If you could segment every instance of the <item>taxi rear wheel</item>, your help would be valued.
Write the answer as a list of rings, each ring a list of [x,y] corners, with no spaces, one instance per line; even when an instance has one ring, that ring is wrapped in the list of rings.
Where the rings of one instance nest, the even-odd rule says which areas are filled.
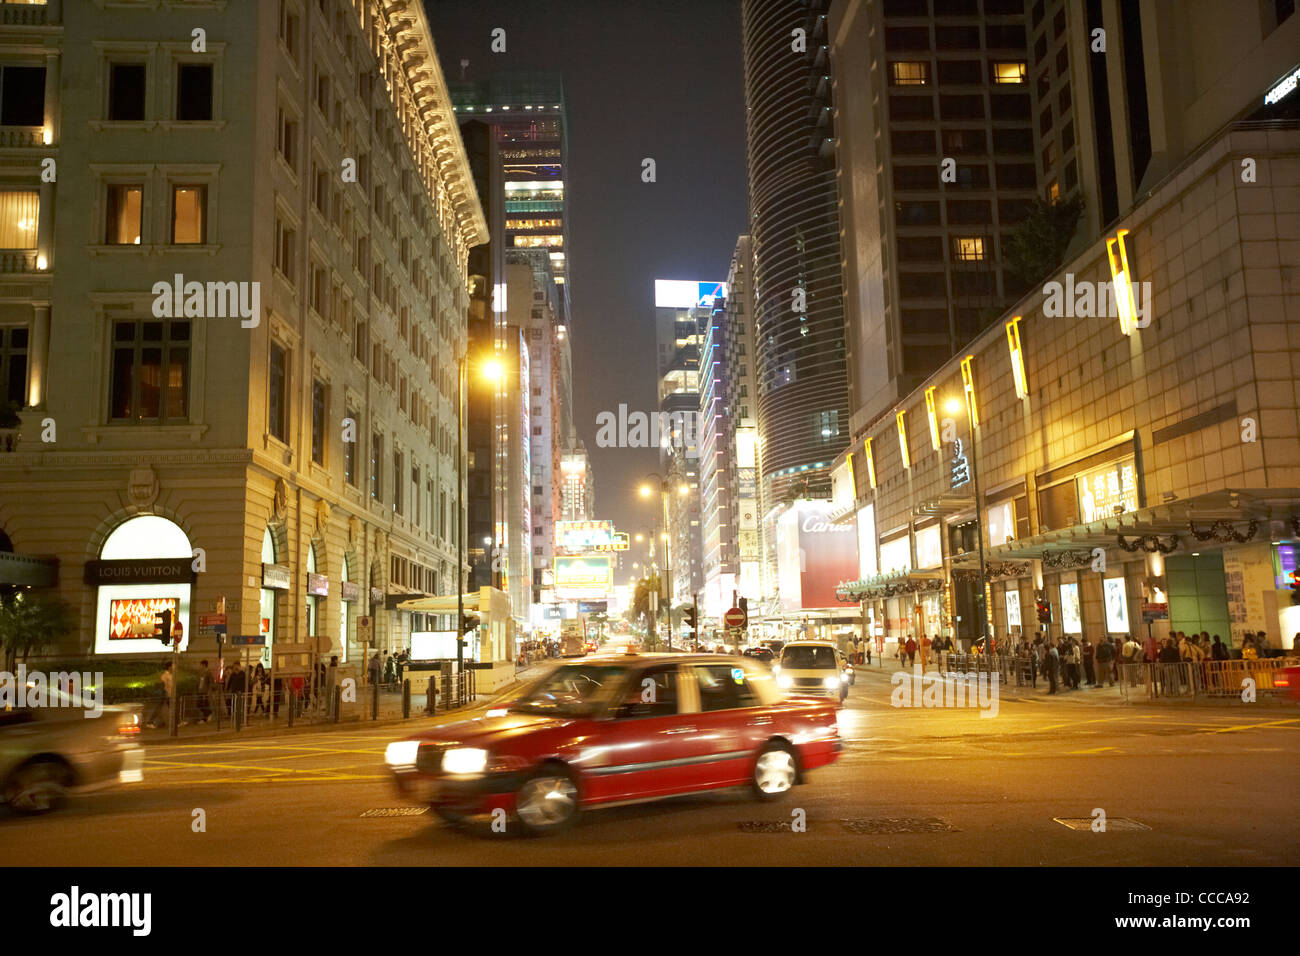
[[[752,790],[757,798],[764,801],[773,801],[781,798],[791,791],[798,778],[797,762],[793,752],[788,745],[777,742],[770,742],[760,752],[755,762],[752,780]]]
[[[535,835],[548,834],[566,829],[575,823],[579,814],[577,785],[573,775],[568,769],[558,764],[547,764],[532,773],[522,784],[516,794],[515,805],[516,815],[525,831]]]

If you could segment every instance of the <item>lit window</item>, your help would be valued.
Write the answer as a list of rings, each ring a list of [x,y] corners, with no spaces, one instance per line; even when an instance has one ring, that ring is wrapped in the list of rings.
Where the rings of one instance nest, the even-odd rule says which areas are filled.
[[[141,244],[141,216],[143,187],[139,185],[109,185],[107,199],[106,233],[105,240],[106,244]]]
[[[172,244],[201,244],[205,242],[205,225],[206,187],[201,185],[173,186]]]
[[[985,246],[983,237],[954,237],[954,256],[957,261],[968,262],[984,261],[985,257]]]
[[[35,191],[2,191],[0,195],[0,249],[35,249],[37,244],[37,226],[39,211],[39,193]]]
[[[891,77],[893,85],[903,86],[922,85],[927,85],[929,80],[929,63],[924,61],[915,62],[891,62]]]
[[[1019,84],[1026,82],[1026,63],[1022,61],[999,61],[993,63],[993,79],[995,84]]]
[[[1058,200],[1060,196],[1060,190],[1058,181],[1054,180],[1046,187],[1045,195],[1048,202],[1054,202]]]

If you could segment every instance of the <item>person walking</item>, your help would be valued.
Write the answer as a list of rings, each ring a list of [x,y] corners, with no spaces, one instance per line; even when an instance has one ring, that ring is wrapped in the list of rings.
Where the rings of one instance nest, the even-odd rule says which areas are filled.
[[[157,726],[157,720],[160,712],[165,719],[170,719],[170,708],[172,704],[174,685],[174,676],[172,672],[172,665],[169,660],[164,666],[159,677],[159,688],[152,708],[146,721],[146,727],[154,730]]]
[[[253,670],[251,687],[254,703],[252,714],[265,713],[269,716],[270,710],[267,691],[268,685],[266,672],[263,664],[259,662]]]
[[[918,647],[916,640],[910,635],[905,645],[907,660],[908,667],[914,666],[915,657]]]
[[[240,663],[237,661],[232,664],[226,684],[228,711],[241,720],[244,713],[244,695],[247,690],[247,676]]]
[[[1085,679],[1088,686],[1092,687],[1097,685],[1094,659],[1096,650],[1091,643],[1085,636],[1082,641],[1082,657]]]
[[[1114,686],[1113,664],[1115,651],[1114,646],[1107,637],[1099,641],[1095,652],[1096,686],[1100,686],[1102,679],[1106,679],[1109,686]]]
[[[1058,676],[1060,657],[1057,647],[1049,643],[1046,652],[1046,666],[1045,668],[1050,686],[1049,694],[1057,694]]]
[[[199,715],[198,723],[205,723],[209,721],[212,715],[212,709],[210,699],[214,685],[213,676],[209,669],[209,662],[205,659],[200,661],[200,667],[196,692]]]
[[[372,655],[367,668],[368,676],[368,680],[371,685],[378,684],[381,670],[380,656],[377,650]]]

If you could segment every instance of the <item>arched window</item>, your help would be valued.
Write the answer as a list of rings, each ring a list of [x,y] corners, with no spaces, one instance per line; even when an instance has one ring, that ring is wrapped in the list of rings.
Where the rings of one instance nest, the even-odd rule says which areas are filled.
[[[123,521],[105,539],[100,549],[101,573],[96,599],[95,654],[159,652],[165,647],[153,637],[155,617],[168,609],[183,628],[182,651],[188,648],[192,635],[190,611],[193,548],[184,530],[167,518],[155,515],[141,515]],[[131,562],[115,566],[113,562]]]

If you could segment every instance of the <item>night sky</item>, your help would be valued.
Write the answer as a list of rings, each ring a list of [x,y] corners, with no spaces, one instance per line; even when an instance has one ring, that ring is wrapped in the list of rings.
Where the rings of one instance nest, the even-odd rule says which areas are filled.
[[[739,0],[551,0],[545,3],[480,0],[425,0],[443,70],[450,81],[461,77],[460,59],[469,58],[467,78],[479,80],[500,69],[552,70],[563,74],[568,104],[569,281],[571,286],[575,425],[594,460],[596,517],[613,519],[619,529],[633,532],[649,527],[654,512],[636,496],[636,485],[659,464],[654,450],[602,449],[595,445],[597,414],[626,402],[630,410],[653,410],[656,397],[653,279],[725,280],[737,236],[745,231],[748,215],[743,78]],[[647,156],[656,159],[657,183],[641,183],[641,161]],[[491,30],[506,29],[507,52],[491,53]]]

